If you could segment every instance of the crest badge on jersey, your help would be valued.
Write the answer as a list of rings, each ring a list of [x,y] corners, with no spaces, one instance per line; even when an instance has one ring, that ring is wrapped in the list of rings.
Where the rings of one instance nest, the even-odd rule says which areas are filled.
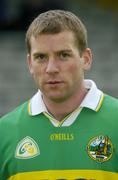
[[[35,157],[39,155],[40,153],[39,147],[38,146],[34,139],[32,139],[32,138],[28,136],[26,137],[19,142],[16,148],[15,157],[19,159],[27,159]]]
[[[109,160],[109,158],[110,160],[113,154],[113,146],[111,141],[108,136],[101,135],[96,137],[95,137],[90,140],[87,146],[87,150],[88,154],[91,158],[97,162],[101,162],[101,163]]]

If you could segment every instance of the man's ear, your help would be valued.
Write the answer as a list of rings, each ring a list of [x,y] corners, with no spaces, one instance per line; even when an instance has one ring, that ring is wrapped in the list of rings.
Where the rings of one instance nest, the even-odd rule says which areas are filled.
[[[27,54],[27,63],[30,73],[33,74],[33,70],[32,65],[31,55],[29,54]]]
[[[86,48],[82,55],[83,63],[83,70],[85,70],[85,71],[90,69],[92,64],[92,53],[90,48]]]

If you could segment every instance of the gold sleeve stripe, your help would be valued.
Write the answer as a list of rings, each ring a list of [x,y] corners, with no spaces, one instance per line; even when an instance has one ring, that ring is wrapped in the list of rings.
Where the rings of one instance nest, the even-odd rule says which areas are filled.
[[[81,179],[91,180],[89,179],[96,180],[114,180],[118,179],[118,173],[105,171],[101,170],[48,170],[46,171],[40,171],[26,172],[17,174],[10,177],[9,180],[20,180],[18,179],[27,180],[42,180],[46,179],[50,180],[63,179],[72,180],[79,179],[83,178]]]

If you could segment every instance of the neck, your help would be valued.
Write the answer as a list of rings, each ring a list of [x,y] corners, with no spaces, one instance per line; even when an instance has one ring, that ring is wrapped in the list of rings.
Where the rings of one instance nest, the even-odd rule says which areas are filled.
[[[81,103],[87,93],[87,89],[83,88],[80,92],[71,97],[63,102],[60,102],[58,103],[50,100],[44,96],[43,97],[44,102],[48,110],[53,116],[55,119],[60,121],[61,120],[66,116],[77,108]]]

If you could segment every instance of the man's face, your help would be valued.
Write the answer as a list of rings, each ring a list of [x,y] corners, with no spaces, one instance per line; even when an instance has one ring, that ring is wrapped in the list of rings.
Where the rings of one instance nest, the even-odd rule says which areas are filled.
[[[82,88],[83,88],[84,70],[88,70],[90,68],[91,64],[91,54],[90,49],[86,49],[80,58],[80,53],[76,44],[75,43],[75,37],[72,32],[68,31],[63,31],[63,32],[56,34],[42,34],[40,35],[36,38],[32,37],[31,40],[31,52],[29,56],[28,54],[28,63],[30,71],[31,75],[32,74],[37,85],[43,94],[44,98],[46,98],[49,100],[56,102],[62,102],[75,95],[81,92]]]

